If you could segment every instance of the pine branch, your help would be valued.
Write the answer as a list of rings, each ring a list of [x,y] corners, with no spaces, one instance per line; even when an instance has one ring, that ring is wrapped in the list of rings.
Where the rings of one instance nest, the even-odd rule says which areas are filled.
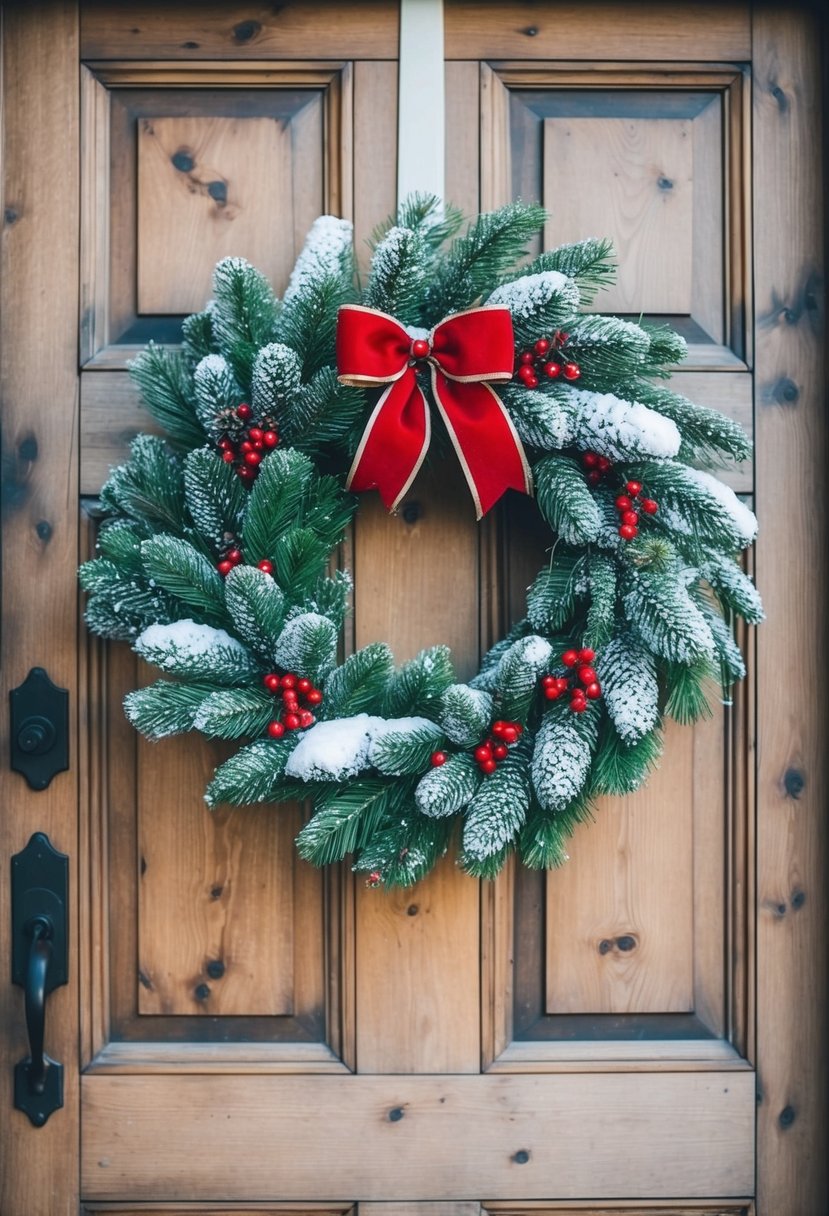
[[[387,232],[374,251],[370,272],[364,295],[366,306],[384,311],[399,320],[401,324],[416,324],[419,318],[420,306],[426,281],[427,245],[421,234],[417,231],[395,225]]]
[[[288,759],[296,743],[294,736],[280,740],[262,739],[244,747],[217,768],[205,794],[205,800],[212,809],[220,804],[245,805],[273,800],[273,794],[280,782]]]
[[[141,543],[141,554],[146,575],[183,603],[195,608],[202,614],[214,620],[226,621],[226,614],[222,579],[206,558],[187,541],[173,536],[159,534]]]
[[[242,258],[232,257],[221,260],[214,270],[213,283],[215,302],[211,312],[212,330],[216,342],[232,367],[235,375],[243,389],[248,390],[250,386],[253,363],[259,349],[274,338],[279,307],[270,285],[262,274]]]
[[[552,647],[546,639],[534,634],[513,643],[504,654],[499,663],[496,683],[499,714],[508,721],[526,722],[538,685],[539,677],[549,669],[553,656]]]
[[[288,621],[274,646],[273,653],[275,663],[287,671],[312,680],[313,684],[319,684],[333,668],[336,662],[337,632],[332,622],[327,618],[314,613],[303,613]]]
[[[202,701],[193,719],[193,727],[208,737],[230,739],[261,734],[276,713],[273,697],[256,688],[228,688],[214,691]]]
[[[587,712],[577,717],[567,709],[547,711],[536,736],[531,773],[534,792],[542,809],[550,814],[564,810],[584,789],[590,769],[592,751],[596,741],[596,709],[592,705]]]
[[[431,755],[445,746],[446,738],[440,727],[427,719],[414,717],[407,719],[390,719],[390,728],[373,738],[369,753],[370,762],[384,775],[391,776],[422,774],[429,767]]]
[[[585,645],[595,650],[601,650],[609,641],[614,631],[617,580],[615,561],[600,554],[592,554],[589,560],[588,573],[588,584],[590,599],[583,640]]]
[[[537,338],[551,334],[571,323],[578,313],[580,298],[579,290],[573,280],[554,270],[521,276],[497,287],[488,298],[487,304],[508,307],[512,318],[517,348],[530,348]]]
[[[127,694],[124,700],[125,714],[132,725],[149,739],[154,740],[173,735],[184,733],[192,729],[195,716],[204,699],[215,690],[212,684],[190,684],[160,680],[154,684]]]
[[[131,378],[141,393],[143,401],[150,413],[165,430],[173,443],[185,448],[201,445],[205,438],[196,416],[188,367],[184,358],[179,353],[151,343],[128,363]]]
[[[573,458],[564,455],[550,454],[537,461],[533,469],[537,499],[540,511],[553,530],[565,541],[574,545],[585,545],[597,539],[601,523],[599,511],[579,465]]]
[[[530,780],[529,761],[527,755],[519,749],[514,749],[494,772],[484,779],[470,802],[465,816],[462,842],[465,864],[467,859],[482,862],[502,853],[504,847],[513,841],[524,824],[530,801]]]
[[[662,573],[644,569],[636,574],[628,591],[622,596],[626,615],[638,628],[645,643],[652,652],[674,663],[690,664],[700,659],[711,659],[714,649],[712,636],[707,623],[689,596],[678,572]]]
[[[654,659],[650,653],[630,631],[614,637],[597,658],[596,667],[607,710],[617,732],[627,745],[634,745],[659,724],[659,690]]]
[[[322,715],[326,718],[341,718],[361,713],[375,714],[379,712],[384,696],[387,683],[393,671],[393,657],[388,646],[383,643],[373,643],[349,656],[342,665],[334,670],[326,681],[325,698]]]
[[[743,618],[750,624],[755,625],[761,623],[765,616],[759,594],[751,580],[730,556],[714,556],[703,566],[702,573],[714,591],[721,604],[727,609]]]
[[[285,597],[273,578],[257,568],[246,565],[239,565],[228,574],[224,585],[226,602],[235,630],[260,657],[269,663],[274,663],[276,642],[284,626],[286,606]]]
[[[527,603],[528,616],[532,625],[539,633],[550,634],[562,628],[573,616],[581,590],[581,582],[585,567],[585,557],[555,552],[549,567],[540,571],[528,592]]]
[[[300,856],[316,865],[332,864],[357,851],[370,841],[386,816],[391,817],[406,797],[407,787],[399,781],[388,782],[380,778],[364,778],[322,794],[315,799],[314,815],[301,831],[296,842]]]
[[[632,793],[641,786],[656,767],[662,754],[662,738],[660,730],[654,730],[641,736],[635,743],[629,744],[621,737],[611,723],[605,721],[595,755],[591,774],[593,794],[623,796]]]
[[[144,629],[135,642],[133,647],[137,654],[170,675],[179,676],[191,682],[209,682],[215,685],[245,685],[256,679],[261,672],[256,660],[241,643],[223,630],[199,624],[187,618],[168,624],[154,623]]]
[[[424,313],[424,325],[435,324],[449,312],[458,311],[475,303],[488,287],[494,286],[507,269],[525,254],[527,245],[543,224],[546,216],[543,208],[516,202],[490,213],[482,214],[473,222],[465,235],[455,239],[443,260],[436,266],[432,283],[427,289]]]
[[[387,888],[412,886],[426,876],[447,850],[453,829],[452,821],[429,819],[406,806],[405,817],[376,830],[361,851],[354,870],[365,873],[376,872],[382,876],[383,885]]]
[[[617,267],[611,260],[614,255],[612,242],[605,239],[590,238],[573,244],[564,245],[554,250],[546,251],[529,263],[523,273],[534,274],[555,270],[575,280],[580,292],[580,302],[582,306],[591,304],[597,292],[610,286],[615,282]]]
[[[434,719],[439,715],[440,699],[447,687],[454,682],[455,676],[450,660],[448,647],[440,645],[424,650],[393,674],[388,684],[383,704],[383,714],[387,717],[401,717],[407,715],[421,715]]]
[[[664,712],[682,725],[690,725],[699,719],[712,717],[709,696],[716,693],[716,672],[710,659],[706,655],[691,663],[666,662],[661,666],[668,691]]]
[[[195,396],[195,406],[199,420],[206,433],[215,441],[224,435],[228,417],[242,401],[243,393],[229,362],[221,354],[207,354],[196,367],[193,376]]]
[[[485,691],[472,689],[468,685],[455,683],[449,686],[442,695],[439,722],[441,728],[449,740],[462,747],[470,747],[480,742],[488,727],[493,715],[493,706],[492,697]]]
[[[415,790],[415,803],[422,814],[435,818],[450,816],[462,810],[472,799],[481,781],[481,773],[472,756],[466,753],[459,753],[449,757],[442,766],[432,768],[421,778]]]
[[[101,492],[101,504],[115,513],[130,516],[155,528],[161,527],[179,531],[184,517],[183,483],[180,462],[161,439],[154,435],[143,434],[136,437],[131,444],[129,461],[112,471]]]
[[[229,538],[234,538],[239,534],[247,502],[245,490],[232,468],[221,459],[218,453],[206,448],[199,448],[190,452],[184,461],[184,480],[186,504],[196,529],[220,552],[227,546]]]
[[[557,451],[573,444],[573,412],[568,408],[566,395],[559,399],[546,392],[539,392],[507,384],[500,391],[519,436],[526,445],[546,451]]]

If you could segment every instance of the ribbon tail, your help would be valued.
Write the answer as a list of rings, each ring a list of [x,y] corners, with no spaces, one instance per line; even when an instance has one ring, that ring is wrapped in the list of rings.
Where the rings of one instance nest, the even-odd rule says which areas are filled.
[[[510,487],[529,496],[533,493],[531,469],[516,429],[501,399],[489,385],[483,382],[463,383],[448,379],[432,366],[432,383],[434,396],[463,470],[480,520]]]
[[[346,488],[357,492],[377,488],[385,507],[391,511],[396,509],[408,491],[422,464],[429,446],[431,435],[430,417],[426,401],[412,369],[408,369],[402,378],[389,385],[376,404],[366,426],[346,480]]]

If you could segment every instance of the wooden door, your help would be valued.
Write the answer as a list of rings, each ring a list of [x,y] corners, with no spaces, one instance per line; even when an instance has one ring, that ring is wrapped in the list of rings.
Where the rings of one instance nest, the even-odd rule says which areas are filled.
[[[2,271],[3,576],[2,674],[11,689],[37,664],[72,693],[71,767],[40,794],[4,774],[0,908],[7,925],[9,859],[39,829],[71,857],[71,983],[49,998],[46,1050],[66,1065],[65,1105],[39,1130],[11,1106],[11,1067],[26,1051],[20,990],[3,983],[0,1052],[0,1212],[5,1216],[66,1216],[70,1213],[351,1213],[355,1216],[526,1216],[530,1213],[817,1216],[825,1212],[826,994],[820,943],[825,916],[824,705],[815,691],[824,669],[824,481],[818,27],[804,8],[692,3],[487,4],[446,0],[447,196],[473,213],[521,195],[550,206],[549,244],[597,232],[617,239],[625,267],[608,309],[669,316],[690,339],[690,359],[676,379],[691,397],[729,411],[756,435],[756,462],[728,476],[756,504],[762,528],[755,561],[770,620],[747,642],[751,676],[731,707],[697,729],[673,732],[661,772],[636,798],[612,802],[574,840],[567,868],[545,877],[514,871],[481,886],[446,864],[430,880],[403,894],[368,890],[346,870],[322,875],[297,860],[291,846],[302,810],[205,812],[200,793],[219,752],[207,745],[140,742],[121,717],[120,698],[142,676],[126,647],[97,645],[78,627],[74,566],[94,544],[96,491],[134,432],[149,426],[126,376],[126,360],[149,337],[175,342],[180,315],[203,304],[213,261],[230,251],[251,257],[282,287],[306,227],[324,209],[353,218],[358,246],[395,204],[397,5],[388,0],[280,5],[7,3],[3,18],[4,233]],[[454,470],[418,481],[397,518],[365,500],[346,555],[357,579],[351,645],[387,638],[400,661],[429,643],[450,642],[461,673],[474,671],[481,648],[517,613],[543,537],[525,505],[476,526]]]

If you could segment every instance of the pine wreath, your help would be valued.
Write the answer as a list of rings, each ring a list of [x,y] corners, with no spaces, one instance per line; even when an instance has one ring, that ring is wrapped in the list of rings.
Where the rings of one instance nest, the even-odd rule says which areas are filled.
[[[350,224],[327,215],[315,221],[281,302],[260,272],[238,257],[218,263],[210,304],[184,322],[181,349],[148,346],[130,370],[165,438],[142,433],[103,487],[99,555],[81,568],[89,629],[105,638],[125,640],[166,677],[126,696],[126,716],[150,740],[193,730],[243,744],[215,773],[205,795],[208,805],[313,800],[313,812],[297,839],[300,855],[321,866],[350,856],[371,885],[407,886],[421,879],[457,840],[459,864],[472,876],[493,877],[513,851],[530,868],[554,867],[566,859],[565,840],[599,795],[630,793],[659,759],[663,718],[690,723],[707,710],[706,692],[726,689],[746,671],[729,624],[735,615],[757,624],[763,612],[756,590],[735,559],[757,533],[754,516],[721,481],[700,468],[746,459],[751,448],[738,424],[666,388],[669,367],[684,356],[684,341],[672,330],[582,311],[614,276],[610,243],[588,239],[521,262],[546,216],[540,207],[516,203],[475,218],[462,234],[462,216],[432,198],[412,197],[374,238],[371,268],[362,290],[356,282]],[[432,416],[458,452],[480,515],[509,487],[533,493],[550,534],[549,558],[529,589],[526,615],[490,650],[470,683],[457,683],[446,646],[433,646],[396,670],[389,647],[376,641],[338,663],[338,645],[352,587],[346,571],[330,573],[331,559],[358,505],[353,491],[378,486],[388,506],[398,502],[426,453]]]

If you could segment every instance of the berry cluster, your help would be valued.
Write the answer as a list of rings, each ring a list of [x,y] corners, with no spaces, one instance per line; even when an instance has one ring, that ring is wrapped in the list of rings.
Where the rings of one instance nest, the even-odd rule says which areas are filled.
[[[640,518],[640,511],[649,515],[655,514],[658,509],[658,504],[653,498],[641,497],[642,491],[642,486],[640,482],[633,480],[628,480],[625,485],[625,492],[617,496],[615,500],[615,505],[620,518],[619,536],[626,541],[630,541],[638,535],[638,526]]]
[[[587,700],[597,700],[601,695],[601,689],[595,670],[591,665],[595,659],[595,652],[588,647],[580,650],[570,649],[561,654],[561,664],[569,670],[567,675],[558,677],[549,674],[542,677],[541,684],[545,698],[549,700],[555,700],[569,692],[570,699],[569,708],[573,713],[583,713],[587,707]]]
[[[242,403],[227,416],[227,433],[218,443],[224,461],[234,466],[236,473],[245,484],[252,484],[258,473],[258,468],[267,452],[276,447],[280,438],[269,419],[263,420],[262,426],[248,424],[252,417],[252,410],[249,404]]]
[[[234,542],[231,547],[227,549],[222,558],[217,564],[216,569],[223,578],[229,574],[232,569],[244,562],[244,557],[242,552]],[[269,575],[273,573],[273,563],[266,558],[257,563],[258,569]]]
[[[612,469],[612,463],[607,457],[591,451],[585,451],[582,456],[582,463],[586,471],[586,479],[589,485],[597,486],[605,475]]]
[[[313,685],[311,680],[301,677],[294,673],[287,672],[283,674],[269,673],[263,677],[264,687],[274,694],[281,694],[282,706],[280,716],[268,723],[267,732],[271,738],[280,739],[286,732],[308,727],[314,724],[316,720],[311,707],[318,707],[323,702],[323,693]]]
[[[536,388],[542,376],[555,380],[561,375],[570,382],[580,379],[581,371],[577,363],[565,359],[562,349],[570,335],[557,330],[550,339],[541,338],[536,341],[531,349],[524,350],[519,355],[514,378],[520,381],[528,388]]]
[[[489,735],[474,750],[473,755],[483,774],[488,775],[494,772],[499,762],[507,757],[509,746],[516,743],[523,730],[523,726],[518,722],[498,720],[491,725]],[[436,750],[431,757],[432,767],[441,767],[448,758],[447,753]]]

